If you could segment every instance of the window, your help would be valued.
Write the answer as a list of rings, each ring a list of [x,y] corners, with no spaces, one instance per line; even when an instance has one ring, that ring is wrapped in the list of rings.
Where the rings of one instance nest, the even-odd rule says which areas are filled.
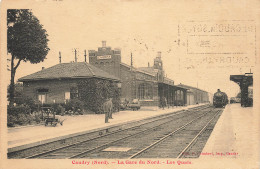
[[[70,100],[70,92],[65,92],[65,100]]]
[[[77,87],[74,87],[70,88],[70,99],[78,98],[78,88]]]
[[[39,102],[43,104],[46,103],[46,95],[48,94],[38,94],[38,100],[41,101]]]
[[[39,88],[41,89],[37,89],[37,97],[39,102],[43,104],[47,102],[47,94],[49,91],[50,90],[43,88]]]
[[[139,85],[138,90],[138,95],[139,99],[152,99],[153,97],[152,91],[152,87],[151,85],[146,83],[143,83]]]

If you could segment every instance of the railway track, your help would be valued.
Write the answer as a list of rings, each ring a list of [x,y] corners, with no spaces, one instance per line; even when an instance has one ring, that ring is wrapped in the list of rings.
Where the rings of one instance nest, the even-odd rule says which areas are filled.
[[[134,154],[128,158],[154,158],[158,157],[163,158],[195,158],[199,157],[202,150],[209,136],[210,135],[208,131],[210,130],[212,131],[218,119],[222,112],[222,110],[217,110],[213,115],[207,116],[202,117],[199,121],[196,119],[189,122],[165,136],[159,140],[141,150]],[[202,135],[206,135],[206,133],[208,137],[202,137]],[[199,142],[200,146],[197,146]],[[200,140],[200,142],[197,141]]]
[[[187,112],[194,111],[198,111],[206,108],[210,105],[205,105],[196,107],[187,110],[183,110],[175,112],[165,114],[136,121],[121,124],[89,132],[85,132],[73,134],[74,135],[67,136],[64,138],[54,138],[53,140],[47,141],[43,141],[38,144],[27,145],[20,147],[16,147],[8,149],[8,158],[15,158],[13,159],[22,158],[32,158],[42,154],[47,153],[68,147],[83,142],[94,139],[97,139],[103,136],[119,132],[123,130],[133,128],[139,125],[146,124],[162,120],[163,119],[167,119],[168,117],[175,116],[179,114],[184,114]]]
[[[143,147],[151,146],[151,143],[154,139],[158,141],[161,140],[162,136],[168,135],[172,128],[177,128],[181,126],[185,122],[191,123],[203,117],[207,114],[211,114],[214,109],[205,106],[199,108],[195,108],[188,111],[170,114],[144,122],[128,128],[119,130],[95,137],[71,144],[47,151],[39,152],[35,154],[21,158],[40,158],[55,159],[78,158],[139,158],[141,153],[135,154],[143,149]],[[120,149],[120,147],[124,149],[126,144],[130,150],[124,151],[106,151],[106,149],[113,148],[113,146]],[[140,143],[133,145],[136,139],[138,139]],[[146,139],[152,136],[156,138],[150,139],[148,142]],[[147,151],[148,149],[144,150]]]
[[[97,148],[90,151],[83,152],[75,156],[70,157],[73,158],[111,158],[115,159],[120,158],[177,158],[179,154],[184,154],[182,153],[186,151],[182,151],[187,145],[194,137],[200,127],[204,128],[206,122],[207,125],[209,119],[215,119],[215,117],[219,116],[222,111],[214,109],[207,109],[198,113],[194,113],[190,118],[177,120],[173,122],[155,129],[146,132],[141,135],[133,135],[125,139],[111,142],[102,147]],[[113,151],[112,148],[117,149],[125,149],[125,151]],[[175,138],[175,140],[169,139],[170,137]],[[191,145],[195,145],[190,143],[189,148]],[[184,130],[187,133],[183,133]],[[193,142],[196,140],[194,138]],[[178,158],[183,158],[182,156]]]

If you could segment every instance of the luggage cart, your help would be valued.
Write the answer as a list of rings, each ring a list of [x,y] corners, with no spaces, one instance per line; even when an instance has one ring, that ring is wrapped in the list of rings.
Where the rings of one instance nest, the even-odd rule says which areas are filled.
[[[43,119],[45,122],[45,126],[47,126],[50,122],[50,125],[55,127],[59,122],[62,126],[63,125],[63,121],[61,121],[57,118],[55,118],[55,114],[57,113],[55,113],[53,108],[51,107],[42,107],[42,113],[44,114],[45,112],[45,116],[43,115]]]

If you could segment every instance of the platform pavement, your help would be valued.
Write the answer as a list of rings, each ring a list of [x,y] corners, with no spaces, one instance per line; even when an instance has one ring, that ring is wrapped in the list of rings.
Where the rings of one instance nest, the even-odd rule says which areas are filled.
[[[127,110],[113,113],[113,119],[109,119],[109,123],[105,123],[105,119],[104,114],[94,114],[71,116],[61,116],[65,119],[63,126],[58,124],[56,127],[40,125],[34,126],[23,127],[11,128],[8,129],[8,148],[11,148],[28,144],[50,139],[57,137],[65,136],[70,134],[79,133],[85,131],[106,127],[122,123],[131,122],[129,121],[139,120],[167,113],[186,109],[197,106],[199,105],[191,105],[184,107],[179,107],[160,109],[157,107],[142,107],[139,111],[135,111]],[[204,104],[199,104],[202,105]]]
[[[215,156],[209,155],[201,155],[200,158],[226,158],[231,159],[229,158],[235,159],[233,158],[242,159],[251,159],[256,156],[257,151],[259,155],[259,147],[258,149],[259,139],[258,131],[259,129],[258,114],[256,110],[251,107],[242,108],[239,104],[230,104],[226,106],[226,107],[218,121],[215,127],[202,152],[205,153],[211,153]],[[220,155],[216,155],[217,152]],[[223,153],[222,157],[220,153]],[[233,154],[227,154],[231,152]]]

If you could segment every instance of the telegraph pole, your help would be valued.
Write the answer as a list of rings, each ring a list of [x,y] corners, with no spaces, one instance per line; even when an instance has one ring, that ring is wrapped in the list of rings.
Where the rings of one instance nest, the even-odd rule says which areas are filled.
[[[77,62],[77,50],[75,49],[74,53],[75,51],[75,62]]]
[[[59,50],[59,63],[61,63],[61,52]]]

